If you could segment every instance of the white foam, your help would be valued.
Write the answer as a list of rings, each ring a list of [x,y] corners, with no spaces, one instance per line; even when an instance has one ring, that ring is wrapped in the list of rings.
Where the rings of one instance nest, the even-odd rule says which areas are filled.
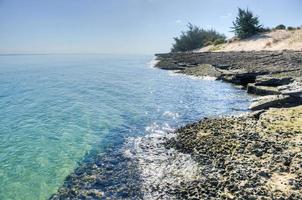
[[[144,194],[144,199],[175,199],[167,193],[167,190],[174,188],[182,182],[195,180],[199,178],[200,171],[196,162],[192,160],[190,155],[181,153],[173,149],[165,149],[164,143],[167,138],[175,137],[175,134],[171,132],[171,127],[167,124],[160,126],[154,123],[147,127],[146,130],[149,134],[143,137],[129,138],[125,146],[124,156],[133,159],[137,162],[142,182],[141,189]]]
[[[159,61],[159,59],[158,61],[156,57],[155,57],[147,64],[152,68],[156,66],[156,65]]]
[[[167,117],[171,117],[171,118],[175,119],[179,117],[179,114],[177,113],[172,112],[168,111],[165,111],[163,114],[163,116]]]
[[[198,76],[190,75],[179,73],[177,73],[181,70],[172,70],[174,71],[169,71],[168,75],[171,76],[180,76],[186,78],[188,78],[196,80],[205,80],[212,81],[217,80],[217,78],[212,76]]]

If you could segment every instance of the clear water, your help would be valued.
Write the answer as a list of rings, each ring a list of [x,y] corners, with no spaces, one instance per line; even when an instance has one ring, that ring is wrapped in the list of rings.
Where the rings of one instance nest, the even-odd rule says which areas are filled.
[[[148,132],[148,127],[161,126],[168,126],[175,127],[204,117],[246,111],[250,98],[244,91],[233,88],[231,85],[216,81],[193,79],[189,77],[180,75],[173,75],[169,72],[153,68],[148,65],[153,56],[121,56],[99,55],[22,55],[18,56],[0,56],[0,199],[47,199],[63,182],[65,178],[90,151],[104,152],[110,147],[121,144],[128,137],[142,136]]]

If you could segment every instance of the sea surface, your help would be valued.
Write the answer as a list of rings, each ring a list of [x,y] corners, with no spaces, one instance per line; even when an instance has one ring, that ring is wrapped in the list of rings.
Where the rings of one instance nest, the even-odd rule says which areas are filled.
[[[251,98],[242,90],[237,89],[230,85],[219,81],[196,79],[153,68],[151,62],[154,56],[148,55],[49,55],[1,55],[0,60],[0,199],[14,199],[23,200],[48,199],[63,183],[65,178],[89,155],[94,155],[90,152],[105,153],[114,147],[121,145],[126,141],[144,136],[155,130],[160,133],[200,119],[204,117],[235,114],[246,112]]]

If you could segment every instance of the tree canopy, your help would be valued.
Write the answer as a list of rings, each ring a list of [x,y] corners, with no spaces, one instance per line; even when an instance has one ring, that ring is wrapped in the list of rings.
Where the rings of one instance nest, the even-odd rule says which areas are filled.
[[[213,42],[218,39],[222,40],[224,41],[226,37],[222,34],[221,34],[214,30],[213,29],[209,30],[202,29],[196,26],[189,23],[187,27],[188,27],[188,31],[183,31],[179,37],[174,37],[175,42],[171,50],[173,52],[184,51],[188,51],[200,48],[204,46],[206,42]]]
[[[232,29],[236,36],[242,39],[249,37],[261,31],[262,25],[260,25],[258,17],[254,16],[252,12],[247,9],[245,10],[238,8],[238,15],[233,23],[233,25]]]

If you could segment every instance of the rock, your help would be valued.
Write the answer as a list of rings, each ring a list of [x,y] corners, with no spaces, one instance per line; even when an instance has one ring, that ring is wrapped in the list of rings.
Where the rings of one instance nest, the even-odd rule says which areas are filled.
[[[188,67],[185,69],[178,72],[180,73],[190,75],[201,77],[212,77],[216,79],[220,77],[222,73],[217,70],[216,69],[216,68],[211,65],[205,64],[200,65],[195,67]]]
[[[286,95],[270,95],[266,96],[254,99],[253,102],[249,108],[252,110],[256,110],[267,109],[271,107],[281,107],[286,103],[291,101],[291,97]]]
[[[279,90],[275,87],[267,86],[263,86],[257,85],[253,83],[249,83],[247,86],[247,92],[252,94],[261,95],[276,95],[280,94]]]
[[[302,96],[302,82],[298,81],[294,81],[294,82],[287,85],[278,87],[278,89],[282,94],[287,95],[293,96],[300,97]]]
[[[293,80],[291,77],[275,78],[276,77],[266,76],[259,76],[256,78],[255,85],[256,86],[278,86],[290,84]]]
[[[157,67],[161,69],[168,70],[180,70],[184,68],[185,67],[182,67],[174,63],[172,60],[168,59],[161,59],[163,60],[158,60],[160,61],[156,64],[156,68]]]
[[[220,70],[223,74],[221,77],[222,80],[236,84],[244,85],[245,86],[249,83],[254,83],[256,78],[259,75],[261,75],[265,72],[250,72],[243,70]]]
[[[214,64],[213,66],[220,69],[229,69],[230,65],[226,64]]]

